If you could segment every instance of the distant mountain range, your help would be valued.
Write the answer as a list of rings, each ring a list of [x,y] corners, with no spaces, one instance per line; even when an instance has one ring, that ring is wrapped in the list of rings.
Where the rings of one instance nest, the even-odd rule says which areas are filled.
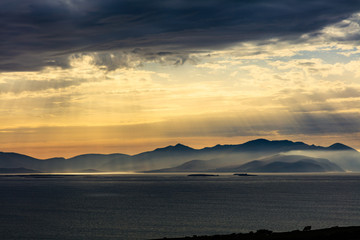
[[[0,168],[0,172],[1,174],[16,173],[40,173],[40,171],[32,170],[34,169],[18,168]]]
[[[196,149],[180,144],[173,146],[169,146],[134,155],[130,155],[117,153],[113,154],[86,154],[67,159],[63,158],[54,158],[42,160],[16,153],[12,153],[0,152],[0,168],[9,169],[24,168],[36,171],[47,172],[82,172],[90,169],[93,171],[151,171],[155,170],[164,172],[169,171],[175,171],[175,168],[184,172],[205,171],[215,170],[220,172],[225,171],[236,172],[240,171],[255,172],[306,172],[339,171],[345,170],[349,171],[360,171],[360,153],[350,147],[340,143],[336,143],[328,147],[309,145],[302,142],[294,142],[286,140],[274,141],[263,139],[259,139],[236,145],[217,145],[213,147],[208,147],[200,149]]]

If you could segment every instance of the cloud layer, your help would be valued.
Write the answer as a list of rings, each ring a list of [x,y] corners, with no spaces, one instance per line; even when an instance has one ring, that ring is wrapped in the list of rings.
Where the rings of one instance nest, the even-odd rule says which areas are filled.
[[[324,145],[339,141],[359,149],[360,119],[360,49],[358,43],[360,36],[360,1],[320,0],[315,1],[283,0],[226,1],[214,0],[200,1],[180,0],[163,1],[127,0],[30,0],[2,0],[0,4],[0,109],[0,145],[13,151],[24,148],[33,149],[62,147],[59,153],[70,146],[77,154],[99,145],[116,152],[116,146],[126,146],[138,153],[145,146],[157,146],[180,142],[202,146],[220,143],[236,143],[259,137],[298,140]],[[74,146],[81,146],[77,151]]]
[[[269,1],[265,0],[249,1],[220,0],[198,1],[183,0],[169,1],[155,0],[151,1],[141,0],[123,0],[119,1],[109,0],[93,0],[89,1],[77,0],[30,0],[5,0],[0,2],[0,26],[1,30],[0,61],[0,71],[11,71],[38,70],[46,66],[54,66],[69,67],[68,55],[78,53],[106,53],[117,50],[127,52],[136,50],[137,54],[148,58],[159,59],[166,57],[172,59],[176,58],[175,63],[180,63],[188,58],[188,54],[199,49],[217,49],[236,43],[253,40],[264,40],[274,38],[282,40],[297,40],[300,36],[307,34],[311,37],[324,27],[350,17],[354,13],[360,11],[360,2],[353,0],[320,0],[316,1],[286,0],[277,0]],[[355,41],[359,36],[352,34],[348,38]],[[123,62],[115,62],[116,66],[127,65]],[[102,64],[107,63],[103,56]],[[349,27],[344,23],[340,27]],[[341,36],[342,40],[346,40],[346,36]]]

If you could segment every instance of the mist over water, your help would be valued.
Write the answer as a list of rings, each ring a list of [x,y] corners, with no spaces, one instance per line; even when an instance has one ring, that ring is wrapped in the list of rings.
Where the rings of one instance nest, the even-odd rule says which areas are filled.
[[[0,236],[4,239],[146,239],[155,238],[214,234],[255,231],[264,228],[276,231],[284,231],[300,229],[307,225],[317,228],[339,226],[360,225],[360,174],[323,174],[261,175],[254,177],[241,177],[229,175],[221,175],[217,177],[190,177],[178,174],[130,174],[128,175],[78,175],[10,176],[0,176],[0,188],[2,195],[0,199]]]

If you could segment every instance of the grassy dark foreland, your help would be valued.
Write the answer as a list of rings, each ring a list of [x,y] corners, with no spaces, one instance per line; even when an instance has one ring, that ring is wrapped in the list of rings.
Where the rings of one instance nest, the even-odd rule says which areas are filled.
[[[174,240],[187,240],[191,239],[196,240],[360,240],[360,227],[335,227],[323,229],[305,231],[301,231],[297,230],[289,232],[274,232],[267,230],[258,230],[257,232],[243,233],[235,233],[227,235],[200,236],[185,237],[179,238],[163,238],[161,239]]]

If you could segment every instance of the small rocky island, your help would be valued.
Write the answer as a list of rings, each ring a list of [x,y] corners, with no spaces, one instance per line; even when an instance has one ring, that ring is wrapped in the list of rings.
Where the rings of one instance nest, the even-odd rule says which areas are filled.
[[[256,176],[258,175],[244,173],[236,173],[232,175],[239,176],[246,176],[244,177],[251,176]]]

